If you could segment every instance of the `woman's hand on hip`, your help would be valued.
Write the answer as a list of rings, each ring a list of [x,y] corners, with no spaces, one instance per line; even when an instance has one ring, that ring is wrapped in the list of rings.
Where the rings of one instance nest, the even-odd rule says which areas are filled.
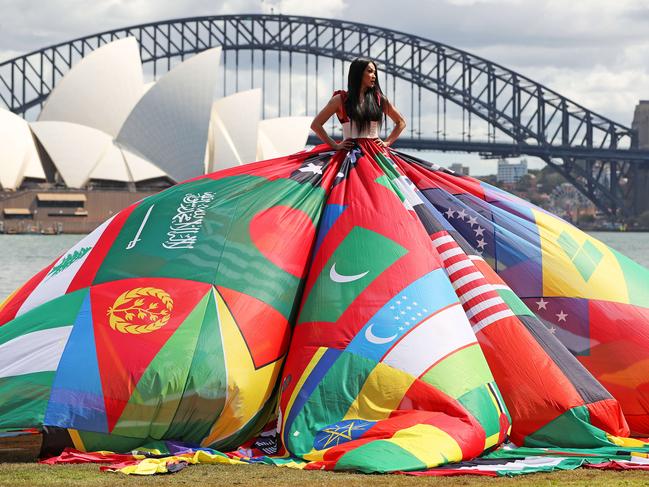
[[[345,139],[345,140],[341,142],[336,144],[333,148],[336,150],[347,150],[347,151],[351,150],[354,146],[354,141],[351,139]]]
[[[375,138],[374,141],[378,146],[384,148],[388,147],[388,144],[380,138]]]

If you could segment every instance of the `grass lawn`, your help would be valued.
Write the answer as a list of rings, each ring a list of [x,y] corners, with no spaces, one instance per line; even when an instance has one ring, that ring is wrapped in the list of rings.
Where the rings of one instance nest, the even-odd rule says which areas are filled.
[[[0,463],[0,487],[39,486],[77,486],[108,487],[150,485],[192,486],[199,487],[222,486],[252,486],[256,487],[288,485],[321,486],[339,485],[347,487],[364,486],[422,486],[426,485],[445,486],[514,486],[518,487],[557,486],[562,485],[596,487],[649,486],[649,472],[633,471],[622,472],[581,469],[573,471],[544,474],[534,474],[512,478],[497,478],[465,476],[452,478],[416,477],[401,475],[370,475],[313,471],[304,471],[260,465],[202,465],[190,466],[177,474],[142,477],[100,472],[96,464],[50,466],[33,463]]]
[[[588,469],[542,474],[532,474],[511,478],[467,476],[445,478],[441,477],[418,477],[402,475],[367,475],[363,474],[297,470],[263,465],[192,465],[175,474],[148,476],[129,476],[122,474],[100,472],[98,464],[56,465],[52,466],[39,464],[35,461],[41,446],[39,434],[11,439],[3,438],[0,445],[0,487],[16,487],[87,486],[91,487],[154,486],[163,485],[200,487],[223,486],[248,486],[257,487],[290,485],[305,486],[325,486],[338,485],[346,487],[415,486],[453,486],[480,487],[503,486],[522,487],[555,486],[612,487],[637,486],[649,486],[649,471],[601,471]]]

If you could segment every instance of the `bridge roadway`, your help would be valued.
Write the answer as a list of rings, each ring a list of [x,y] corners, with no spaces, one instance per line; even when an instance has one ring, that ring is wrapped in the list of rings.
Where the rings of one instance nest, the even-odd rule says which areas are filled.
[[[478,141],[447,140],[432,138],[418,138],[402,137],[394,143],[393,147],[397,149],[406,149],[430,151],[479,153],[483,155],[491,155],[501,157],[516,157],[524,155],[538,157],[543,159],[568,157],[576,159],[593,160],[623,160],[631,162],[643,163],[648,166],[649,160],[649,150],[633,149],[610,149],[564,146],[543,146],[500,142]],[[310,134],[307,144],[316,145],[322,143],[316,136]],[[338,139],[340,135],[329,135],[333,138]]]

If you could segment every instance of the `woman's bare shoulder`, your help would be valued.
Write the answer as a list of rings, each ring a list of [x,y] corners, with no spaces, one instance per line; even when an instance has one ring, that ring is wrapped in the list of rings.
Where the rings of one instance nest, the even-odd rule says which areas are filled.
[[[347,97],[347,92],[343,90],[335,90],[332,96],[332,100],[336,100],[336,103],[343,104]]]
[[[336,108],[336,111],[339,111],[342,107],[346,98],[346,93],[345,93],[341,91],[338,91],[334,92],[329,102],[327,104]]]

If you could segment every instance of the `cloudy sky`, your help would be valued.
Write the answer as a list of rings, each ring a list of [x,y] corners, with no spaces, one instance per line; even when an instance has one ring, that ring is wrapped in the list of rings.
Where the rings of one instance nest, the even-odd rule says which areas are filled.
[[[215,14],[248,13],[274,13],[308,15],[351,20],[413,33],[469,51],[520,72],[599,113],[624,124],[630,124],[635,104],[641,99],[649,99],[649,0],[458,0],[322,0],[311,2],[300,0],[227,0],[219,2],[203,0],[21,0],[0,0],[0,61],[49,45],[84,35],[124,26],[172,18]]]

